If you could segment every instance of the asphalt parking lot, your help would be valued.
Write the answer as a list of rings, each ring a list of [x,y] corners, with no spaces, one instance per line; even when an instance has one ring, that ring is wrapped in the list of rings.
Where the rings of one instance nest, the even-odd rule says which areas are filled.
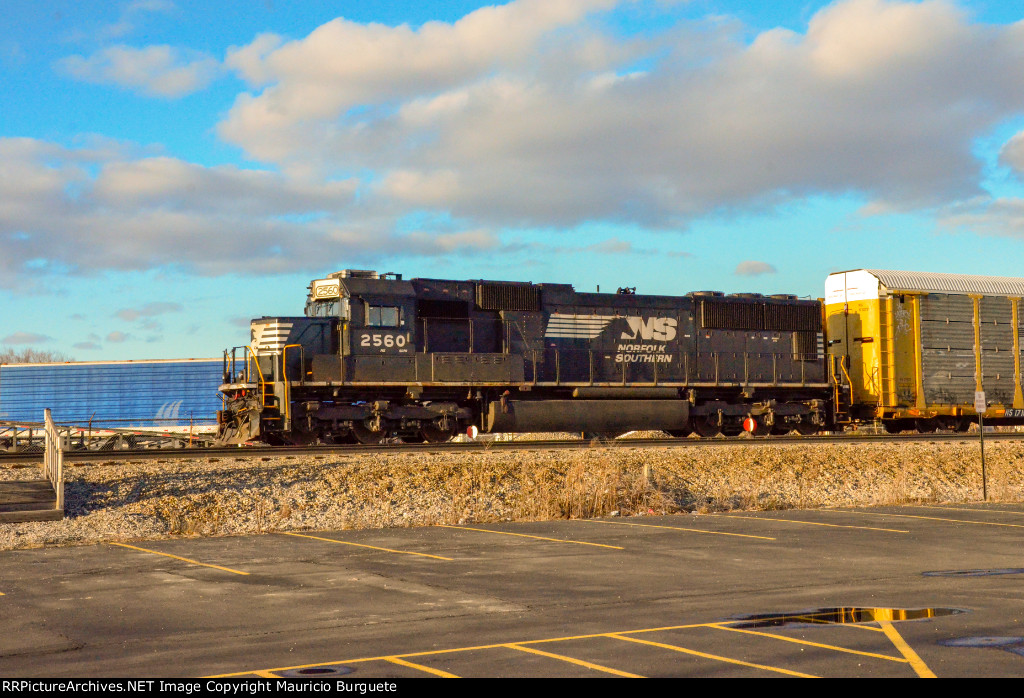
[[[378,530],[280,533],[230,538],[193,538],[0,552],[0,610],[6,630],[0,638],[0,675],[7,677],[158,677],[328,675],[345,672],[356,677],[833,676],[1012,676],[1024,674],[1024,611],[1019,602],[1024,575],[1024,504],[955,504],[944,506],[917,506],[450,526]]]

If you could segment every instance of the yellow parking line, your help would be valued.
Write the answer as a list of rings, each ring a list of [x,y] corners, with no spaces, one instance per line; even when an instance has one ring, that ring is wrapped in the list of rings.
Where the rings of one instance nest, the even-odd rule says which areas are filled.
[[[755,535],[713,531],[680,527],[649,524],[644,524],[620,521],[597,520],[591,519],[585,519],[581,521],[592,523],[599,523],[646,527],[675,530],[700,533],[750,538],[775,541],[775,538]]]
[[[383,658],[387,661],[399,665],[415,669],[438,676],[445,678],[460,678],[459,676],[434,668],[406,661],[397,656],[390,656]]]
[[[290,532],[280,532],[280,534],[306,538],[315,540],[371,549],[380,551],[426,557],[436,559],[448,561],[452,561],[452,558],[416,552],[391,549],[363,544],[309,535]]]
[[[408,658],[501,648],[509,644],[526,645],[561,642],[575,640],[607,637],[608,633],[593,633],[588,634],[520,641],[513,643],[501,643],[432,650],[394,655],[362,657],[332,661],[259,670],[268,673],[339,664],[350,664],[389,660],[391,658]],[[707,627],[708,623],[689,624],[642,629],[635,629],[621,632],[630,634]],[[251,670],[205,677],[206,678],[224,678],[246,676],[258,672]]]
[[[886,635],[894,645],[904,656],[920,678],[937,678],[911,647],[904,640],[889,621],[879,621],[879,624]]]
[[[623,550],[624,548],[617,546],[587,542],[576,541],[538,536],[525,534],[466,527],[462,526],[442,525],[437,526],[461,530],[475,531],[488,533],[521,537],[547,541],[568,543]]]
[[[519,641],[515,644],[527,645],[560,642],[583,639],[588,639],[607,636],[607,633],[593,633],[582,635],[551,638],[535,640]],[[689,629],[707,627],[709,623],[698,623],[691,624],[622,631],[616,631],[620,634],[636,634],[650,632],[657,632],[670,630]]]
[[[131,549],[163,556],[183,561],[196,565],[208,567],[241,575],[249,575],[249,572],[240,571],[224,567],[201,562],[187,558],[144,548],[121,543],[109,543],[113,545]]]
[[[1005,510],[981,508],[961,507],[949,507],[934,505],[920,505],[919,508],[932,509],[937,509],[959,511],[983,512],[1004,513],[1018,515],[1024,515],[1024,511]]]
[[[766,637],[802,645],[806,645],[840,652],[861,655],[876,658],[884,659],[897,662],[907,662],[908,660],[902,657],[897,657],[852,649],[831,645],[777,635],[775,634],[732,627],[720,624],[712,624],[708,626],[718,629]]]
[[[563,655],[551,653],[536,649],[515,644],[505,644],[504,647],[559,660],[603,672],[623,677],[632,678],[645,678],[642,676],[634,674]]]
[[[717,516],[726,518],[749,519],[767,521],[776,521],[797,524],[814,525],[828,527],[857,529],[901,533],[909,533],[909,531],[903,530],[871,527],[867,527],[852,525],[843,525],[787,519],[781,518],[754,516],[749,516],[726,514],[706,514],[709,516]]]
[[[992,522],[953,519],[941,517],[933,517],[916,515],[876,512],[850,511],[853,513],[865,515],[888,516],[918,519],[971,524],[993,526],[1024,528],[1024,524],[1016,524]]]
[[[819,678],[812,675],[776,667],[751,663],[736,659],[702,652],[674,645],[639,639],[613,633],[605,636],[626,641],[648,645],[714,660],[794,676],[808,678]]]

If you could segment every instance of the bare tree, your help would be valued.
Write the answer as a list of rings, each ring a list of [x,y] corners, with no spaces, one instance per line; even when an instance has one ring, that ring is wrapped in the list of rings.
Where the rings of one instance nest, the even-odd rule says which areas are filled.
[[[0,348],[0,364],[29,363],[56,363],[74,361],[73,357],[57,351],[47,351],[29,348],[18,350],[6,348]]]

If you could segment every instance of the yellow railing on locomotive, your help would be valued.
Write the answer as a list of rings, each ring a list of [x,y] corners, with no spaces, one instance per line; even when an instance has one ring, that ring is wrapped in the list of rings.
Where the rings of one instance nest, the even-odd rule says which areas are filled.
[[[286,424],[290,424],[290,394],[291,390],[290,386],[291,382],[288,377],[287,372],[287,352],[289,348],[299,347],[300,351],[299,379],[301,383],[305,363],[304,358],[304,347],[300,344],[288,344],[283,347],[282,356],[281,376],[284,386],[283,404],[282,415]]]

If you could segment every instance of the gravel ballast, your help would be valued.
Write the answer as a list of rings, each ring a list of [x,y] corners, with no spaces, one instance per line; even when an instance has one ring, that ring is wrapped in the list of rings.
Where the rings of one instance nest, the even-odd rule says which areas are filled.
[[[72,454],[67,455],[64,521],[0,525],[0,550],[188,536],[240,535],[278,530],[324,530],[660,514],[879,505],[913,502],[960,502],[981,500],[980,455],[975,442],[898,444],[822,444],[659,447],[605,445],[576,450],[391,453],[316,456],[200,458],[76,465]],[[986,445],[989,496],[995,501],[1021,501],[1024,496],[1024,443],[1004,441]],[[41,468],[0,467],[0,479],[27,479]]]

